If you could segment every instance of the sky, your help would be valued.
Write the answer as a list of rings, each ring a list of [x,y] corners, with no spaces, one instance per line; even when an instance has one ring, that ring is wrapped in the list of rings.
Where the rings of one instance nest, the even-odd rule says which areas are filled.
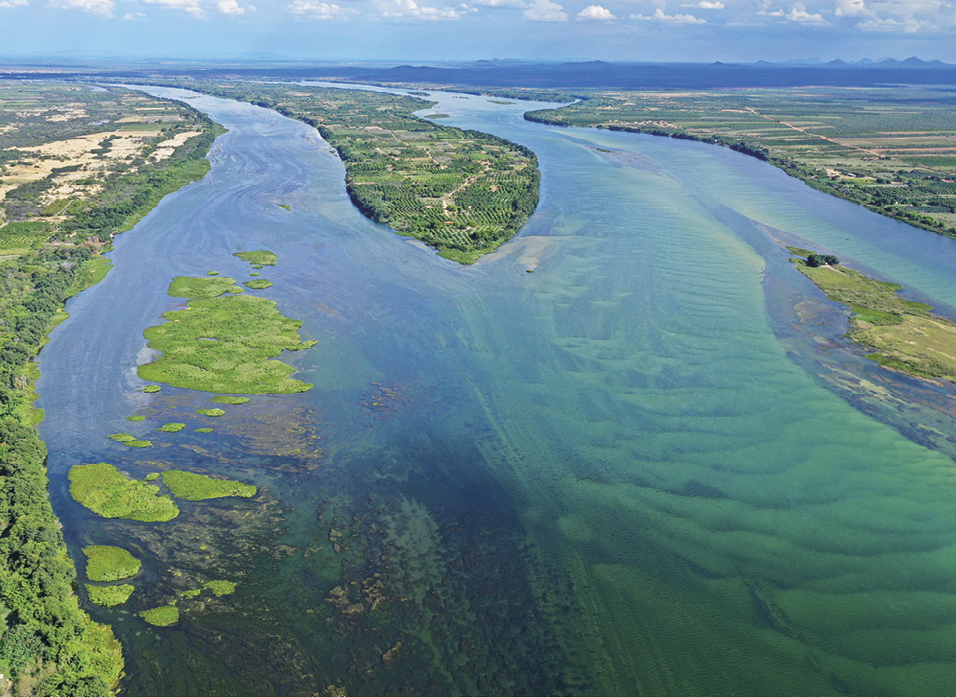
[[[8,60],[36,57],[68,58],[213,59],[263,59],[316,61],[386,61],[420,63],[487,59],[724,62],[786,61],[803,59],[846,60],[918,57],[956,63],[956,0],[565,0],[217,0],[0,0],[0,58]]]

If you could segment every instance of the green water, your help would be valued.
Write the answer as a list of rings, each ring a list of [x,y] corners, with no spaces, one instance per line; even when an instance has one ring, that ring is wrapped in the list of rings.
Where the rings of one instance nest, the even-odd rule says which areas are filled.
[[[956,619],[956,486],[947,391],[883,372],[840,343],[840,313],[792,269],[774,236],[789,236],[849,257],[946,306],[955,306],[953,244],[832,201],[763,165],[727,150],[667,140],[542,127],[519,119],[523,107],[445,97],[436,111],[452,115],[442,122],[483,129],[530,145],[542,160],[542,205],[518,238],[472,268],[457,267],[359,217],[341,191],[341,166],[323,150],[306,147],[309,130],[263,111],[206,98],[195,103],[231,128],[208,180],[170,201],[117,246],[117,271],[86,298],[44,352],[46,431],[54,474],[74,462],[109,458],[137,474],[150,470],[149,458],[224,474],[264,487],[256,500],[184,505],[182,519],[161,530],[94,519],[53,491],[72,545],[126,537],[148,572],[128,610],[93,612],[114,624],[128,649],[129,694],[314,694],[336,685],[351,694],[951,694],[956,686],[953,638]],[[159,296],[171,276],[214,268],[239,278],[226,260],[240,243],[279,254],[267,294],[320,345],[296,358],[301,378],[318,386],[306,395],[259,398],[228,412],[211,438],[156,434],[159,450],[150,457],[98,440],[135,407],[159,422],[188,421],[203,396],[165,388],[163,397],[131,396],[137,383],[129,374],[143,334],[169,300]],[[168,599],[182,584],[172,572],[239,580],[234,597],[186,609],[177,628],[145,627],[132,612]],[[97,295],[119,289],[143,300],[111,347],[82,341],[96,335]],[[77,355],[89,358],[83,376],[66,378]],[[864,382],[880,400],[853,391]],[[278,214],[273,198],[291,206]]]

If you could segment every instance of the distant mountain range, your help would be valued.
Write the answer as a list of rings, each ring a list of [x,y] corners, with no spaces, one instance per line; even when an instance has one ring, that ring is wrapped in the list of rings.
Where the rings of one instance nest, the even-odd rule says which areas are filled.
[[[593,89],[668,89],[758,87],[836,86],[925,85],[956,85],[956,66],[936,60],[926,61],[915,57],[904,60],[884,59],[877,62],[866,59],[852,63],[841,61],[738,64],[717,62],[706,64],[674,63],[614,63],[602,61],[551,63],[487,60],[464,64],[379,66],[357,64],[345,65],[250,62],[215,63],[205,67],[189,64],[131,64],[125,69],[103,69],[92,71],[103,79],[185,77],[219,79],[228,78],[265,79],[323,79],[386,83],[420,83],[481,88]],[[59,69],[47,62],[43,66],[43,76],[77,77],[91,73],[68,64]],[[0,70],[0,78],[37,78],[37,73],[22,65],[18,69]]]

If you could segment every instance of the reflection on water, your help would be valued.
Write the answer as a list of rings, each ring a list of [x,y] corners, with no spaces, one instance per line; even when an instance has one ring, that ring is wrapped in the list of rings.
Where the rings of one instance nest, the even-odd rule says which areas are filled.
[[[308,128],[263,110],[204,97],[190,101],[228,126],[207,179],[165,200],[137,229],[119,238],[111,277],[70,304],[73,315],[43,352],[41,385],[54,500],[71,545],[115,543],[132,549],[146,564],[128,607],[91,612],[116,627],[127,649],[129,694],[613,694],[950,693],[956,673],[950,642],[956,613],[951,388],[933,387],[879,370],[841,342],[843,317],[790,266],[777,240],[791,236],[882,271],[943,308],[956,307],[953,244],[821,196],[760,163],[716,147],[622,134],[557,129],[521,121],[523,106],[441,96],[444,123],[485,130],[531,146],[543,170],[541,207],[519,238],[472,268],[461,268],[361,218],[343,194],[341,166]],[[193,413],[209,396],[168,389],[151,398],[138,393],[135,369],[143,332],[171,302],[163,294],[171,276],[218,270],[237,279],[249,271],[230,255],[239,248],[277,251],[269,296],[320,345],[291,358],[316,389],[303,395],[255,398],[208,425]],[[98,520],[68,499],[64,471],[77,461],[111,461],[135,476],[166,467],[225,474],[263,487],[255,499],[185,504],[180,519],[161,525]],[[103,437],[122,429],[138,435],[169,421],[187,422],[186,432],[151,435],[155,448],[133,453]],[[150,628],[134,613],[176,599],[182,612],[176,628]],[[180,594],[214,577],[237,581],[236,594],[219,598]],[[121,327],[103,310],[125,296]],[[136,410],[148,419],[132,426],[122,418]]]

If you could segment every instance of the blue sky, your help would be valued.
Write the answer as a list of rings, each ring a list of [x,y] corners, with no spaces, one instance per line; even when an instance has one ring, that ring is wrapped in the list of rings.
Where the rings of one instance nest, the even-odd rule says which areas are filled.
[[[561,60],[590,59],[633,61],[781,61],[804,58],[849,60],[918,57],[956,63],[956,2],[937,0],[519,0],[181,0],[0,0],[0,57],[101,54],[122,57],[217,58],[266,57],[305,60],[429,61],[504,58]]]

